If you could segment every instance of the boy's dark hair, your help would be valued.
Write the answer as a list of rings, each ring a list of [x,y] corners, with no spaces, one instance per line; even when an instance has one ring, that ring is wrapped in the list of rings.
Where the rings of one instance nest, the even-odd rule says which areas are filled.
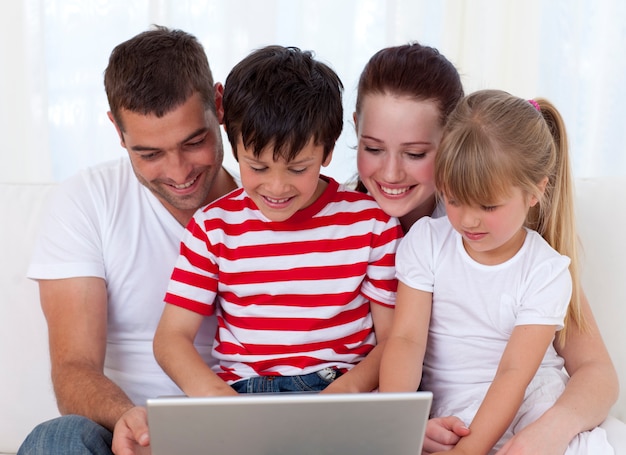
[[[342,84],[338,76],[329,66],[314,59],[312,52],[293,47],[285,47],[273,45],[252,52],[232,69],[226,80],[223,97],[224,123],[235,158],[237,158],[237,140],[240,134],[245,148],[252,147],[257,158],[266,147],[272,146],[274,159],[281,157],[290,162],[311,140],[324,147],[324,160],[331,153],[343,127]]]
[[[200,42],[192,35],[180,30],[172,30],[162,26],[154,26],[154,28],[139,34],[115,47],[110,56],[108,65],[104,73],[104,85],[112,114],[119,127],[123,130],[120,115],[120,110],[127,110],[145,115],[152,114],[161,117],[182,104],[195,92],[199,93],[207,109],[216,112],[215,105],[213,78],[206,54]]]

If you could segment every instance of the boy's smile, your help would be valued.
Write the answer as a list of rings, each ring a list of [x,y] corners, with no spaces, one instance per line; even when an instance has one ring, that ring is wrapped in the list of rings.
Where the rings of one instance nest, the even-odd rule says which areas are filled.
[[[238,158],[242,185],[248,195],[255,203],[264,216],[273,221],[285,221],[298,211],[311,205],[323,192],[326,186],[325,182],[319,178],[321,167],[330,164],[332,153],[324,160],[324,145],[315,145],[312,140],[303,148],[293,160],[288,162],[281,156],[275,160],[273,147],[267,147],[257,158],[253,152],[253,146],[246,150],[240,137],[237,144]]]

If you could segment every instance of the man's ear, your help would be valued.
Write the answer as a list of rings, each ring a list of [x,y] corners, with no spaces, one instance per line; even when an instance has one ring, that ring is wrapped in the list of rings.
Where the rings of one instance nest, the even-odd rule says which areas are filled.
[[[120,127],[115,120],[111,111],[108,111],[107,114],[108,117],[113,124],[120,138],[121,147],[126,148],[125,144],[124,139],[123,133]]]
[[[216,114],[218,122],[223,125],[224,116],[223,101],[223,95],[224,89],[223,85],[219,82],[217,82],[214,87],[215,97],[215,102]]]

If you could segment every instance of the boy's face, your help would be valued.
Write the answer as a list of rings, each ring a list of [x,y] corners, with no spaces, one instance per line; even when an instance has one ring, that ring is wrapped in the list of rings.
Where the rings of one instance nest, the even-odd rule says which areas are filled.
[[[273,150],[272,146],[265,148],[259,157],[255,157],[252,148],[246,150],[239,136],[237,147],[241,179],[243,188],[255,203],[264,216],[273,221],[285,221],[298,211],[310,205],[323,193],[326,183],[319,179],[321,167],[330,164],[332,154],[323,160],[323,146],[314,144],[312,140],[303,148],[293,160],[288,162],[282,156],[275,161],[273,155]]]

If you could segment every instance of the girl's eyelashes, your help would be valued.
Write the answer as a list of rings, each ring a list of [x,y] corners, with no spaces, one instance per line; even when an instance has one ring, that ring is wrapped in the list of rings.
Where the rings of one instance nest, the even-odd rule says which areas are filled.
[[[422,159],[427,156],[425,152],[407,152],[407,154],[410,159],[417,160]]]

